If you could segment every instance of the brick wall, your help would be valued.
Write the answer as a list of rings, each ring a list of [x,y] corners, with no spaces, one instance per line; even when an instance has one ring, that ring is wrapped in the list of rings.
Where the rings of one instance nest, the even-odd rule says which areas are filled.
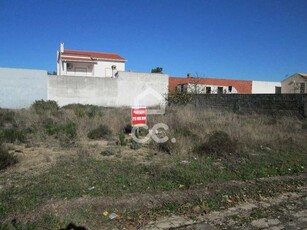
[[[193,95],[192,103],[198,108],[211,109],[219,109],[241,113],[251,113],[253,112],[265,114],[280,115],[291,115],[307,117],[307,94],[205,94],[201,95]]]

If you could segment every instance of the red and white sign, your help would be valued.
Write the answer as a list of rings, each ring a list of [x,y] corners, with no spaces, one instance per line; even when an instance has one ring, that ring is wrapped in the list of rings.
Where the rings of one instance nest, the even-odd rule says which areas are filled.
[[[132,126],[141,125],[146,125],[146,107],[132,107],[131,113],[132,121],[131,120]]]

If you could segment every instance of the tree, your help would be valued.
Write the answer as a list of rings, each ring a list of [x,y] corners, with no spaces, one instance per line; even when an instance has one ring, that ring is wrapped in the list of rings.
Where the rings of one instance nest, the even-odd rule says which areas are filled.
[[[157,67],[153,69],[152,68],[151,73],[161,73],[162,75],[163,71],[162,73],[163,69],[162,67]]]
[[[52,71],[48,71],[47,74],[50,75],[57,75],[57,72],[56,71],[50,72]]]

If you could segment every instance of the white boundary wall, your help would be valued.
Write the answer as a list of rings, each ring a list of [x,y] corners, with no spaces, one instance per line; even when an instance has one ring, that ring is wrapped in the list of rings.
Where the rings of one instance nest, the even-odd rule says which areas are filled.
[[[138,96],[145,92],[157,92],[157,94],[165,96],[168,94],[168,82],[169,76],[166,74],[158,74],[134,72],[129,72],[119,71],[116,78],[99,78],[91,77],[69,76],[49,76],[48,96],[48,100],[55,100],[61,106],[77,103],[84,104],[90,104],[102,106],[118,107],[121,106],[133,106]],[[140,99],[141,105],[150,106],[157,105],[161,103],[156,97],[156,95],[145,95]],[[149,91],[148,89],[153,89]]]
[[[0,68],[0,107],[3,108],[17,109],[22,108],[28,108],[36,100],[47,100],[47,88],[48,82],[47,71],[43,70],[26,69],[6,68]]]

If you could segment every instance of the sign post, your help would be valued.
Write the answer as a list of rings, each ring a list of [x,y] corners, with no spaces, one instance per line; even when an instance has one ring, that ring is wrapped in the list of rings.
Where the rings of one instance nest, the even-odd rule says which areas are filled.
[[[141,107],[132,107],[131,112],[131,122],[132,126],[142,126],[146,125],[146,121],[147,119],[146,114],[147,116],[147,111],[145,106]]]

